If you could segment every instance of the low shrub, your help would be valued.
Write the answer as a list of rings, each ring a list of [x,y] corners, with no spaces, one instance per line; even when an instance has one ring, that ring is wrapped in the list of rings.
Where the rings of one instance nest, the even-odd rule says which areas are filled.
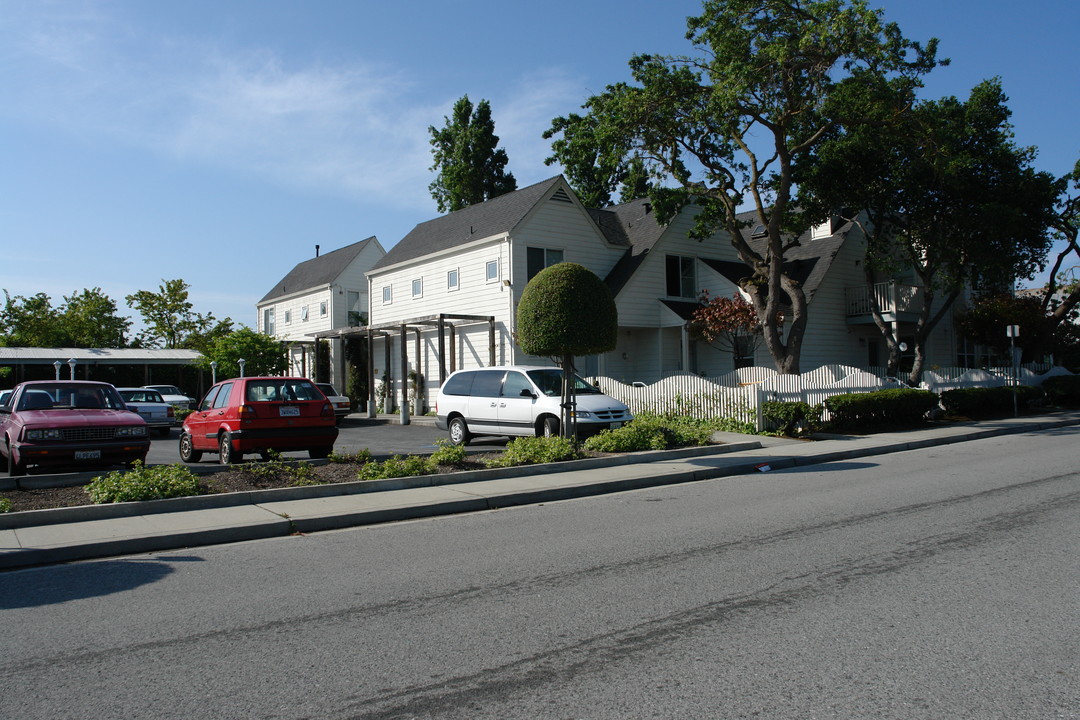
[[[430,460],[437,465],[442,466],[457,466],[464,462],[467,456],[465,446],[455,445],[445,438],[441,438],[435,442],[437,449],[430,455]]]
[[[1044,380],[1042,387],[1048,401],[1055,406],[1068,407],[1080,407],[1080,375],[1063,375],[1050,377]]]
[[[6,498],[0,498],[0,513],[6,513],[11,511],[12,505],[11,501]]]
[[[945,391],[941,396],[941,403],[947,413],[972,418],[983,418],[1011,414],[1014,409],[1014,394],[1016,408],[1027,408],[1031,402],[1041,397],[1043,392],[1040,388],[1020,385],[1015,387],[971,388],[963,388]]]
[[[137,461],[129,471],[114,471],[105,476],[96,477],[86,486],[85,491],[95,504],[151,500],[196,495],[200,494],[198,479],[190,470],[178,464],[148,467]]]
[[[507,443],[505,450],[499,458],[487,461],[487,467],[508,467],[520,465],[556,462],[581,458],[582,454],[570,439],[559,437],[518,437]]]
[[[368,448],[355,453],[339,453],[332,451],[328,456],[328,462],[342,464],[356,464],[361,465],[372,461],[373,457]]]
[[[305,485],[324,484],[317,479],[314,466],[302,459],[293,464],[285,460],[279,452],[271,450],[267,454],[267,461],[260,463],[247,463],[234,467],[238,471],[252,478],[255,483],[276,480],[282,480],[291,481],[291,485]]]
[[[628,452],[648,450],[659,450],[708,444],[713,433],[721,430],[737,432],[754,433],[752,425],[731,419],[717,418],[704,420],[686,416],[643,412],[639,414],[629,423],[621,428],[602,431],[583,442],[585,449],[597,452]]]
[[[831,413],[831,425],[839,429],[848,428],[869,429],[879,427],[909,427],[924,423],[928,412],[938,406],[939,399],[936,394],[926,390],[906,389],[887,389],[868,393],[851,393],[832,396],[825,400],[824,407]]]
[[[820,405],[812,406],[805,402],[797,401],[769,401],[762,404],[762,415],[777,431],[786,436],[796,436],[806,434],[813,431],[819,427],[824,406]]]
[[[427,458],[412,455],[406,456],[396,455],[382,462],[374,461],[368,462],[361,467],[357,475],[358,480],[374,480],[425,475],[434,473],[438,466]]]

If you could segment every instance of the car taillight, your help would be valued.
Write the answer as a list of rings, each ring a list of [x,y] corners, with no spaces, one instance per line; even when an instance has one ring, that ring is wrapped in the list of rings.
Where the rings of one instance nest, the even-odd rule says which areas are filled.
[[[237,411],[240,416],[249,415],[255,415],[257,410],[252,406],[244,405],[240,405]]]
[[[174,418],[175,416],[175,412],[173,406],[169,405],[167,408],[167,417],[170,418]]]
[[[334,411],[329,402],[323,404],[321,415],[326,416],[334,416]]]

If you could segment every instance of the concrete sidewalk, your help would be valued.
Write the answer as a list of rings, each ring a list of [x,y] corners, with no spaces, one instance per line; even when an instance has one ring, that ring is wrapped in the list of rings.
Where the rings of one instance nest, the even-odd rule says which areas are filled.
[[[850,459],[1003,435],[1080,425],[1080,413],[1070,412],[973,423],[957,423],[910,431],[861,436],[828,436],[812,441],[718,433],[720,445],[672,451],[639,453],[563,463],[390,480],[301,487],[175,499],[0,514],[0,569],[12,568],[282,536],[409,519],[551,501]]]

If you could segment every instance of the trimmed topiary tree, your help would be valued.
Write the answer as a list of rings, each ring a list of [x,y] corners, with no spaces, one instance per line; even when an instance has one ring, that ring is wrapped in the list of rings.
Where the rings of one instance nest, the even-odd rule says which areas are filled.
[[[576,433],[573,424],[573,357],[607,352],[615,348],[617,340],[618,315],[612,292],[594,273],[577,263],[559,263],[544,269],[531,279],[523,291],[517,310],[517,342],[523,351],[531,355],[551,357],[564,370],[562,434],[570,438]]]

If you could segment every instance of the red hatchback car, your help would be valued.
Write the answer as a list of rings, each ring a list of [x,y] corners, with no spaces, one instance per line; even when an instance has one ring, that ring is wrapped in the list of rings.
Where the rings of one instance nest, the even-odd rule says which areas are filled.
[[[219,382],[210,389],[198,407],[184,420],[179,441],[180,458],[187,463],[199,462],[204,452],[218,453],[222,464],[241,462],[245,453],[258,453],[265,458],[271,452],[306,450],[311,458],[325,458],[330,454],[338,434],[334,410],[320,390],[309,379],[293,377],[245,377]]]
[[[127,408],[116,389],[109,383],[86,381],[27,381],[16,386],[6,405],[0,407],[0,451],[6,459],[9,476],[24,475],[28,466],[97,466],[144,461],[150,446],[145,420]]]

